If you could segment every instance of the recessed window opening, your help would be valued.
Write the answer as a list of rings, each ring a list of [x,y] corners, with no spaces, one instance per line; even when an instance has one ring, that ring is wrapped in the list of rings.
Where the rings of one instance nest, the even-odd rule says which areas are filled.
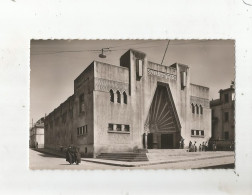
[[[125,91],[123,93],[123,103],[126,104],[127,104],[127,95]]]
[[[199,114],[199,107],[196,103],[196,107],[195,105],[196,109],[196,114]]]
[[[203,108],[201,104],[200,107],[200,114],[203,114]]]
[[[112,89],[110,91],[110,102],[114,102],[114,93]]]
[[[191,104],[192,112],[193,113],[195,113],[195,107],[193,103]]]
[[[117,96],[117,103],[121,103],[121,95],[119,91],[116,92]]]

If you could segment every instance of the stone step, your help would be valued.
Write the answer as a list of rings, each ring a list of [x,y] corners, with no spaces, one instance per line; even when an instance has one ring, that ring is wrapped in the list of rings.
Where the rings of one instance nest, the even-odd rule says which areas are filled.
[[[98,156],[115,156],[130,157],[141,157],[141,156],[145,157],[147,155],[145,153],[135,154],[128,154],[114,153],[102,153]]]
[[[167,154],[170,153],[168,154],[173,153],[183,153],[187,152],[188,149],[148,149],[148,153],[156,153]]]
[[[119,161],[138,162],[136,161],[148,161],[148,159],[145,153],[134,153],[126,152],[128,153],[124,152],[126,153],[102,153],[95,158],[103,159]]]

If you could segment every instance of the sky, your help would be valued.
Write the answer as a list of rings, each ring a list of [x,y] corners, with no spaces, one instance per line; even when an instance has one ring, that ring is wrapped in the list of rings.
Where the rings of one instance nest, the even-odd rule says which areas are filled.
[[[165,53],[163,64],[168,66],[176,62],[189,65],[191,73],[191,83],[205,86],[210,88],[210,99],[217,99],[219,95],[218,91],[229,87],[231,83],[235,78],[235,46],[233,40],[170,40],[168,44],[168,40],[31,40],[30,59],[30,123],[35,122],[45,115],[51,112],[73,94],[74,90],[74,80],[91,62],[95,60],[119,66],[120,57],[130,48],[138,50],[146,53],[148,60],[160,64]],[[105,52],[106,58],[99,58],[101,48],[110,48],[108,52]],[[165,52],[167,45],[168,45],[167,51]]]

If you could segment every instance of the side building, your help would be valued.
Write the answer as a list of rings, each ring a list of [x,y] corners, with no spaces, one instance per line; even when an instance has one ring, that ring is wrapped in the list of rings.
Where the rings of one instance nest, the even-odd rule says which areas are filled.
[[[212,110],[212,139],[215,140],[221,140],[234,141],[235,133],[234,116],[234,112],[235,92],[234,85],[231,85],[230,88],[224,89],[225,90],[220,90],[219,93],[220,98],[215,100],[210,101],[210,106]]]
[[[30,129],[30,139],[29,143],[31,148],[44,148],[44,117],[43,117],[35,123]]]
[[[45,147],[52,149],[58,149],[72,144],[78,146],[83,156],[88,156],[95,157],[102,152],[112,152],[133,151],[139,149],[156,149],[179,148],[179,142],[183,137],[186,146],[191,141],[195,141],[199,144],[204,141],[208,141],[211,136],[211,113],[209,101],[209,88],[202,86],[190,83],[190,70],[189,66],[177,63],[170,66],[162,65],[148,61],[145,53],[131,49],[121,56],[119,66],[104,63],[96,61],[92,62],[74,81],[74,94],[46,117],[45,122]]]

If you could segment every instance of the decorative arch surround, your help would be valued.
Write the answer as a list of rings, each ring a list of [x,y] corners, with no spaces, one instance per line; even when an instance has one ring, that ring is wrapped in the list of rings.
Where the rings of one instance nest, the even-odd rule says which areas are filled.
[[[147,117],[146,121],[144,125],[145,130],[147,137],[145,144],[145,148],[153,149],[152,148],[160,149],[179,148],[179,141],[181,138],[181,126],[173,98],[168,84],[158,82],[158,83]]]
[[[110,94],[110,102],[114,102],[114,93],[112,89],[111,88],[109,92]]]
[[[180,130],[181,127],[175,105],[172,98],[171,93],[168,87],[162,84],[158,84],[152,102],[145,124],[146,128],[148,126],[150,131],[154,130],[159,131],[176,131]]]

